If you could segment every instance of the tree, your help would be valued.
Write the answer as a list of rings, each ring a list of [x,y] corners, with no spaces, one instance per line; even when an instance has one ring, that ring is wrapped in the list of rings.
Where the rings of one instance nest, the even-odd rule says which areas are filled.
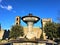
[[[60,23],[60,17],[57,17],[58,23]]]
[[[17,37],[22,36],[24,35],[23,31],[23,27],[19,25],[16,25],[12,26],[10,33],[10,36],[8,37],[16,39]]]
[[[60,37],[60,24],[58,22],[57,27],[57,31],[58,33],[57,34],[59,39]]]
[[[57,29],[56,25],[58,24],[49,22],[47,23],[46,24],[44,28],[44,30],[49,39],[57,38]]]

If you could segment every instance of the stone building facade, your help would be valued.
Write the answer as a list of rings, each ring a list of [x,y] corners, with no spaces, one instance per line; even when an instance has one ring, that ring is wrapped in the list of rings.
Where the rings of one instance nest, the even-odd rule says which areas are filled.
[[[45,39],[47,38],[45,31],[44,33],[44,27],[47,22],[52,22],[52,19],[50,18],[43,18],[41,21],[43,33],[44,40]]]

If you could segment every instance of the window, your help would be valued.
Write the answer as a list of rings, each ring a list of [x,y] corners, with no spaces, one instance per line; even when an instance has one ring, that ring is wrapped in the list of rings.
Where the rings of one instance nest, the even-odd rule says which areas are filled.
[[[16,20],[18,21],[18,17]]]
[[[15,24],[18,25],[18,23]]]

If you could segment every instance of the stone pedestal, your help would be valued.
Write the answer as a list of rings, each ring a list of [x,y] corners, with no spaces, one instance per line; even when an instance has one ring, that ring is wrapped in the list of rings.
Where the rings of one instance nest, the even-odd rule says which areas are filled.
[[[28,35],[27,33],[26,38],[31,39],[35,37],[34,33],[30,32],[28,32]]]

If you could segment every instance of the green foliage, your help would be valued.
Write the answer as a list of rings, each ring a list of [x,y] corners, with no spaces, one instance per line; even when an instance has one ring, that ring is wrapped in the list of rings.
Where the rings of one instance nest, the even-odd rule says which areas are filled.
[[[58,38],[60,38],[60,24],[58,22],[57,28],[58,32],[57,30],[58,34],[57,32]]]
[[[2,41],[0,38],[0,43]]]
[[[24,35],[23,31],[23,27],[19,25],[16,25],[12,26],[10,33],[10,36],[8,37],[16,39],[17,37],[22,36]]]
[[[46,24],[44,28],[44,32],[45,30],[46,34],[49,38],[50,39],[57,38],[58,37],[57,34],[57,29],[56,25],[58,24],[49,22],[47,23]]]

